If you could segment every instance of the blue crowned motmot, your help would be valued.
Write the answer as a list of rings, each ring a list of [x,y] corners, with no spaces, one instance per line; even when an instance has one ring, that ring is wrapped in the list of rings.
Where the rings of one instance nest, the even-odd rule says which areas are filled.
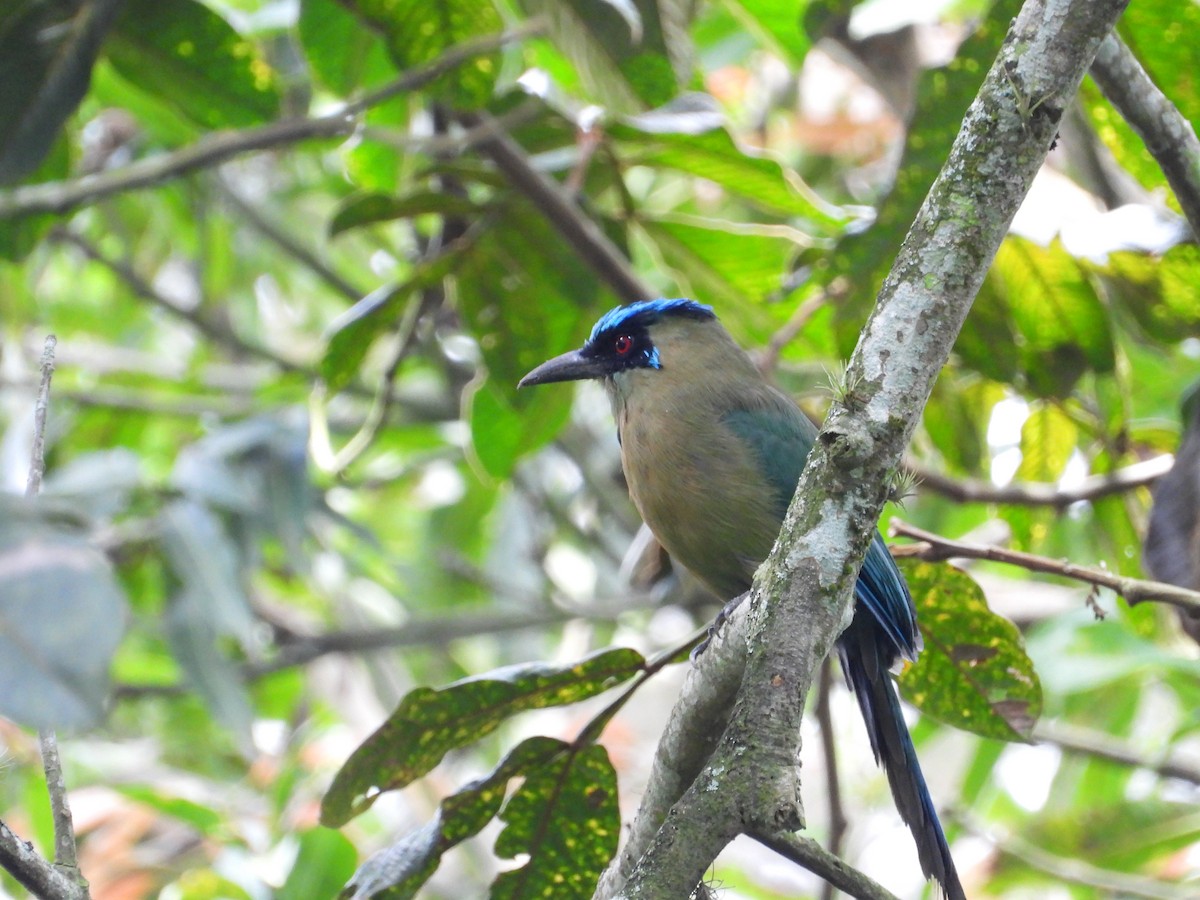
[[[582,348],[551,359],[526,375],[518,386],[599,378],[610,396],[629,493],[643,518],[668,553],[726,601],[750,589],[755,571],[771,550],[818,429],[790,398],[767,383],[750,359],[718,321],[711,307],[687,299],[645,301],[614,309],[599,319]],[[857,581],[853,617],[837,644],[843,670],[860,707],[877,762],[885,768],[900,815],[913,832],[925,877],[936,879],[951,900],[966,900],[888,673],[899,658],[914,660],[921,644],[911,595],[880,535],[876,531]]]

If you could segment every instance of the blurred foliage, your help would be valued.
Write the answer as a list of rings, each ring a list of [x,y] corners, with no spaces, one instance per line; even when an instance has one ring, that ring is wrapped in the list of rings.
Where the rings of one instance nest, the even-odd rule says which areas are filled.
[[[555,181],[654,292],[711,302],[727,325],[816,416],[827,401],[827,375],[851,349],[881,280],[1020,4],[956,0],[919,14],[902,2],[616,0],[177,0],[173,3],[18,0],[0,10],[0,443],[5,488],[24,490],[38,355],[46,332],[59,336],[43,497],[0,505],[0,716],[0,805],[5,823],[47,853],[53,838],[32,728],[61,727],[68,782],[80,800],[81,866],[96,896],[268,897],[423,896],[588,897],[634,799],[616,792],[641,782],[667,711],[648,678],[716,608],[678,573],[632,587],[624,572],[644,573],[604,398],[586,387],[516,393],[516,380],[538,362],[581,344],[594,320],[623,298],[488,149],[489,115],[518,145],[530,170]],[[967,883],[985,895],[1105,897],[1115,882],[1154,896],[1186,896],[1200,874],[1197,833],[1200,660],[1172,613],[1005,566],[909,565],[927,650],[900,682],[922,713],[913,734],[954,838],[982,832],[987,849],[959,859]],[[1200,375],[1200,260],[1152,157],[1092,84],[1079,102],[1087,127],[1062,142],[997,257],[910,451],[925,469],[971,482],[1073,485],[1177,448],[1181,397]],[[1151,499],[1145,487],[1067,506],[955,502],[929,482],[901,513],[922,527],[1138,576]],[[834,701],[850,831],[844,855],[904,894],[923,884],[844,689]],[[1184,115],[1197,115],[1195,2],[1142,0],[1121,23],[1125,39]],[[731,851],[716,870],[742,896],[773,896],[756,861]],[[827,838],[820,765],[803,770],[813,836]],[[1156,528],[1195,551],[1177,503],[1157,515]],[[886,82],[912,70],[912,111],[892,109]],[[341,132],[311,122],[367,96]],[[398,77],[461,53],[420,85]],[[179,161],[219,146],[239,151],[183,168]],[[879,867],[881,822],[900,834]],[[1112,185],[1080,174],[1096,155]],[[632,699],[599,694],[626,680]],[[0,896],[20,893],[0,874]]]

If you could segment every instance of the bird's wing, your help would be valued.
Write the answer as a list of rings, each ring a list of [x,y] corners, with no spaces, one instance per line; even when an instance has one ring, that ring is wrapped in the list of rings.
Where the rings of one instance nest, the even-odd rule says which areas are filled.
[[[725,414],[724,422],[752,448],[776,494],[778,515],[781,522],[793,495],[806,458],[818,432],[817,426],[785,395],[773,391],[760,396],[757,403],[740,405]],[[913,604],[907,587],[880,534],[876,532],[868,549],[856,587],[856,597],[877,622],[898,654],[914,660],[920,648],[920,638]]]

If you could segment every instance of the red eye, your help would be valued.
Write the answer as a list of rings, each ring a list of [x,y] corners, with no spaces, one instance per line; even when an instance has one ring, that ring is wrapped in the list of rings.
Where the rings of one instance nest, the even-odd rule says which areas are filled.
[[[620,356],[626,355],[631,352],[634,346],[634,340],[632,336],[625,334],[621,334],[615,340],[613,346],[614,351]]]

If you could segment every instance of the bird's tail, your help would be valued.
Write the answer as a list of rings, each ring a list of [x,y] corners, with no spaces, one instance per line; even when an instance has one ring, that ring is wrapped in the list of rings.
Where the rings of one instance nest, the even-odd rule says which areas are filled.
[[[897,808],[914,837],[924,875],[940,884],[948,900],[967,900],[930,795],[903,715],[899,700],[888,673],[891,651],[879,646],[879,637],[868,628],[854,627],[864,623],[856,622],[843,635],[839,646],[843,670],[860,707],[876,759],[886,772]]]

